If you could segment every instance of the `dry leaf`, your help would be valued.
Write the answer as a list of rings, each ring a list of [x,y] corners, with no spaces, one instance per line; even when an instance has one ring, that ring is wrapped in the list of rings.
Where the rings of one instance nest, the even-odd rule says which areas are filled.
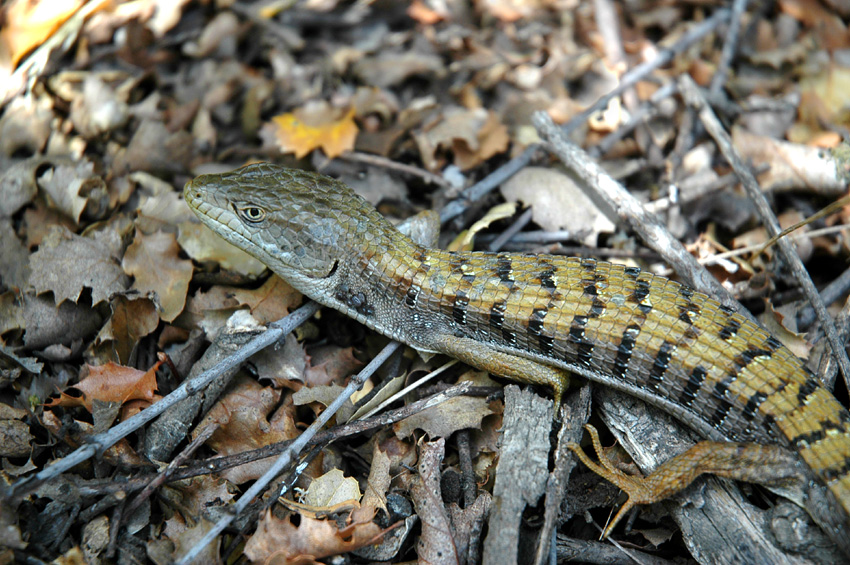
[[[457,251],[464,250],[471,251],[473,247],[472,243],[475,235],[490,226],[493,222],[513,216],[516,212],[517,207],[516,202],[507,202],[492,207],[482,218],[478,220],[469,228],[460,233],[447,247],[447,251]]]
[[[178,516],[166,520],[163,534],[174,543],[174,551],[170,556],[172,562],[176,561],[191,550],[213,527],[214,523],[205,518],[195,521],[195,517],[189,520],[189,524]],[[216,536],[212,542],[205,545],[200,553],[191,563],[195,565],[218,565],[222,563],[220,552],[221,536]]]
[[[278,320],[287,315],[296,306],[302,302],[302,295],[282,279],[275,275],[270,277],[259,289],[249,289],[226,286],[216,286],[205,292],[199,290],[188,302],[184,314],[179,320],[182,325],[202,327],[208,336],[213,336],[220,330],[235,311],[247,306],[253,318],[260,324],[267,324]]]
[[[66,300],[77,302],[84,288],[91,289],[93,305],[108,299],[112,294],[126,290],[129,281],[121,269],[118,261],[121,245],[120,237],[114,231],[108,230],[97,232],[91,237],[81,237],[62,227],[54,227],[41,244],[37,252],[31,256],[31,272],[29,281],[38,293],[52,291],[57,305]]]
[[[142,338],[148,335],[158,327],[159,319],[154,303],[146,298],[131,299],[122,295],[117,295],[112,303],[112,315],[99,333],[95,341],[95,346],[111,342],[111,347],[115,354],[117,363],[127,363],[133,350]]]
[[[352,347],[344,348],[336,346],[326,346],[313,349],[308,361],[308,365],[304,374],[304,383],[310,387],[319,386],[331,383],[342,383],[345,379],[365,364],[356,358]]]
[[[519,200],[532,208],[533,220],[545,230],[552,231],[567,229],[574,233],[574,237],[580,238],[586,245],[594,246],[600,233],[614,233],[615,226],[569,177],[555,170],[539,167],[526,167],[500,186],[505,199],[509,201]]]
[[[457,430],[472,428],[480,428],[482,420],[487,416],[493,413],[486,398],[460,396],[451,398],[438,405],[430,407],[397,423],[393,427],[396,436],[400,439],[410,436],[415,429],[422,429],[432,438],[447,438]]]
[[[279,519],[274,516],[271,511],[266,511],[254,534],[245,545],[244,554],[253,561],[273,565],[279,565],[299,563],[313,563],[317,559],[348,552],[363,546],[379,542],[385,531],[372,522],[353,524],[340,530],[333,521],[313,519],[303,515],[299,516],[298,525],[294,524],[291,517]]]
[[[198,431],[214,422],[221,425],[206,443],[222,456],[259,448],[269,444],[294,438],[300,433],[295,424],[293,405],[288,400],[269,417],[273,409],[277,406],[281,393],[269,387],[264,387],[252,379],[245,377],[237,377],[226,395],[221,398],[208,413],[193,433],[193,437],[197,436]],[[274,461],[267,459],[249,463],[223,472],[222,476],[236,485],[259,478]]]
[[[296,158],[301,158],[320,147],[329,158],[334,158],[353,149],[358,130],[354,120],[354,108],[350,109],[341,116],[339,111],[335,111],[326,103],[322,102],[306,106],[291,113],[283,114],[273,118],[275,139],[283,153],[295,153]]]
[[[337,507],[342,504],[352,504],[359,505],[361,494],[358,481],[353,477],[345,477],[341,469],[333,469],[312,480],[303,498],[302,503],[314,508],[324,508]]]
[[[90,374],[72,388],[79,390],[83,397],[73,397],[62,392],[59,399],[55,399],[44,404],[48,407],[63,406],[67,407],[82,406],[92,413],[94,401],[111,402],[122,404],[131,400],[144,400],[151,403],[154,399],[157,387],[156,378],[156,371],[163,361],[158,361],[150,370],[144,371],[111,363],[101,366],[94,366],[86,365]]]
[[[435,54],[406,51],[401,53],[383,52],[373,57],[364,58],[353,65],[352,71],[364,84],[381,88],[397,85],[410,77],[424,75],[443,74],[445,67],[442,58]]]
[[[224,269],[236,272],[243,275],[254,277],[258,276],[266,270],[266,266],[254,257],[213,233],[207,226],[198,222],[184,222],[179,225],[178,241],[181,246],[191,258],[200,263],[208,261],[215,261]]]
[[[123,261],[124,270],[135,278],[132,288],[143,294],[154,293],[161,310],[160,315],[163,320],[171,323],[183,309],[189,284],[193,272],[192,261],[179,259],[180,249],[173,233],[158,232],[148,236],[137,230],[133,243],[126,250]]]
[[[106,184],[102,178],[94,173],[94,164],[86,161],[75,162],[64,159],[57,159],[52,162],[52,167],[46,169],[37,179],[38,185],[50,198],[51,206],[60,210],[71,218],[75,223],[79,223],[83,211],[87,210],[86,216],[93,219],[102,217],[107,211],[109,202]]]
[[[509,138],[506,128],[499,120],[495,113],[481,108],[470,110],[458,108],[449,108],[441,121],[414,135],[424,164],[430,171],[439,168],[440,162],[437,156],[437,151],[451,149],[454,154],[456,165],[463,170],[467,170],[480,164],[496,154],[504,152],[508,148]]]
[[[22,57],[34,48],[39,46],[55,31],[83,4],[83,0],[12,0],[5,8],[3,25],[0,31],[0,51],[8,57],[8,61],[0,61],[0,66],[7,66],[11,69],[15,67]]]
[[[783,322],[784,317],[780,312],[775,309],[770,301],[766,301],[766,307],[765,311],[759,318],[763,325],[771,334],[777,338],[797,356],[804,359],[808,358],[813,346],[806,338],[806,333],[796,333],[788,329]]]

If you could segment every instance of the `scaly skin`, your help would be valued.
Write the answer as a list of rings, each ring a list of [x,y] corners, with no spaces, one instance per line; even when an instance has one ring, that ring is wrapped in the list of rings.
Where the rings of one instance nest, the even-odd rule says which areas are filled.
[[[707,296],[672,281],[628,267],[588,259],[507,253],[449,252],[422,247],[395,229],[372,207],[345,185],[322,175],[261,163],[220,175],[202,175],[185,185],[185,200],[202,221],[223,238],[255,256],[305,295],[352,317],[379,332],[423,351],[446,353],[476,367],[520,381],[551,385],[559,401],[569,371],[641,398],[673,414],[709,439],[750,444],[781,447],[800,462],[803,500],[799,501],[846,554],[850,549],[850,414],[789,350],[766,331]],[[755,450],[747,455],[745,471],[722,474],[765,483],[779,475],[770,456]],[[660,477],[666,491],[682,488],[677,479]],[[734,450],[720,466],[739,467]]]

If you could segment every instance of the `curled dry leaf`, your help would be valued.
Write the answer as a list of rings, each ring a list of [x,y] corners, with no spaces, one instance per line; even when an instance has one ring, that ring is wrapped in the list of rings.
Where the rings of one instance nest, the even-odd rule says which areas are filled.
[[[122,404],[131,400],[143,400],[149,403],[155,399],[155,391],[157,390],[156,371],[164,361],[158,361],[149,371],[144,371],[111,363],[101,366],[85,365],[88,369],[88,376],[72,387],[82,393],[82,397],[73,397],[61,391],[60,398],[45,403],[46,407],[62,406],[67,407],[82,406],[92,413],[94,401],[111,402]]]
[[[66,300],[77,302],[84,288],[91,289],[93,305],[107,300],[112,294],[125,290],[128,285],[128,279],[119,265],[121,242],[117,233],[108,229],[96,233],[91,237],[78,236],[61,226],[51,229],[36,253],[31,256],[31,266],[30,283],[38,293],[52,291],[56,305]]]
[[[771,302],[766,301],[766,310],[759,318],[765,327],[772,335],[776,337],[797,356],[807,360],[814,345],[808,341],[805,333],[797,333],[789,329],[784,322],[785,316],[777,310],[776,310]]]
[[[294,307],[302,302],[302,295],[281,279],[275,275],[270,277],[259,289],[248,289],[226,286],[214,286],[207,292],[198,291],[188,302],[184,313],[179,320],[184,326],[200,327],[210,336],[214,336],[226,323],[228,319],[236,310],[248,307],[250,314],[258,324],[267,324],[286,316]]]
[[[124,270],[135,278],[132,288],[143,294],[153,293],[160,308],[160,317],[170,323],[180,314],[185,304],[188,287],[193,271],[192,262],[178,258],[180,250],[174,234],[159,232],[147,236],[137,230],[133,243],[126,250],[123,261]]]
[[[142,338],[148,335],[158,327],[159,319],[155,306],[152,301],[146,298],[138,298],[134,299],[118,294],[111,303],[112,315],[103,327],[95,340],[95,346],[110,344],[109,350],[116,357],[115,361],[122,363],[127,363],[133,350]]]
[[[495,155],[506,151],[510,140],[506,128],[494,112],[479,108],[470,110],[458,108],[451,108],[445,111],[444,117],[435,124],[414,135],[423,162],[428,169],[433,170],[440,168],[441,162],[437,154],[440,150],[451,150],[454,155],[454,162],[462,170],[468,170],[480,164]]]
[[[106,185],[103,179],[94,173],[94,164],[86,161],[75,162],[63,159],[51,161],[52,167],[46,169],[38,178],[38,185],[50,198],[52,206],[60,210],[71,218],[75,223],[79,223],[81,215],[86,211],[86,218],[97,219],[103,217],[108,210],[109,197]]]
[[[537,167],[526,167],[501,186],[501,191],[506,200],[511,201],[519,200],[532,208],[533,220],[545,230],[550,231],[568,229],[580,237],[586,245],[595,245],[599,233],[613,233],[615,225],[584,193],[568,176],[552,169]]]
[[[69,0],[61,2],[33,2],[29,0],[12,0],[5,8],[4,23],[0,32],[0,42],[3,48],[0,52],[4,54],[4,60],[0,60],[0,68],[11,72],[24,55],[34,48],[40,45],[57,29],[83,4],[83,0]]]

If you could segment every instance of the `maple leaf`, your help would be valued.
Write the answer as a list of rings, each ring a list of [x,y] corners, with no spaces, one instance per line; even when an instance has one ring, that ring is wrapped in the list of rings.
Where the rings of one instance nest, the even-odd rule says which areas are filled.
[[[335,117],[336,113],[331,110],[325,102],[305,107],[294,112],[273,117],[275,139],[283,153],[295,153],[296,158],[301,158],[320,147],[329,158],[334,158],[349,150],[353,149],[358,130],[354,120],[355,110],[351,109],[340,118]]]

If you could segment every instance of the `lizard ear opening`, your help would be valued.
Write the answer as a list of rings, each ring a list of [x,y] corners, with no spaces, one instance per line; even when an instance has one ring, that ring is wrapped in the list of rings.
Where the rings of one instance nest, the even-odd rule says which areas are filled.
[[[339,260],[335,260],[330,270],[329,271],[323,278],[327,278],[333,276],[336,271],[339,265]]]

